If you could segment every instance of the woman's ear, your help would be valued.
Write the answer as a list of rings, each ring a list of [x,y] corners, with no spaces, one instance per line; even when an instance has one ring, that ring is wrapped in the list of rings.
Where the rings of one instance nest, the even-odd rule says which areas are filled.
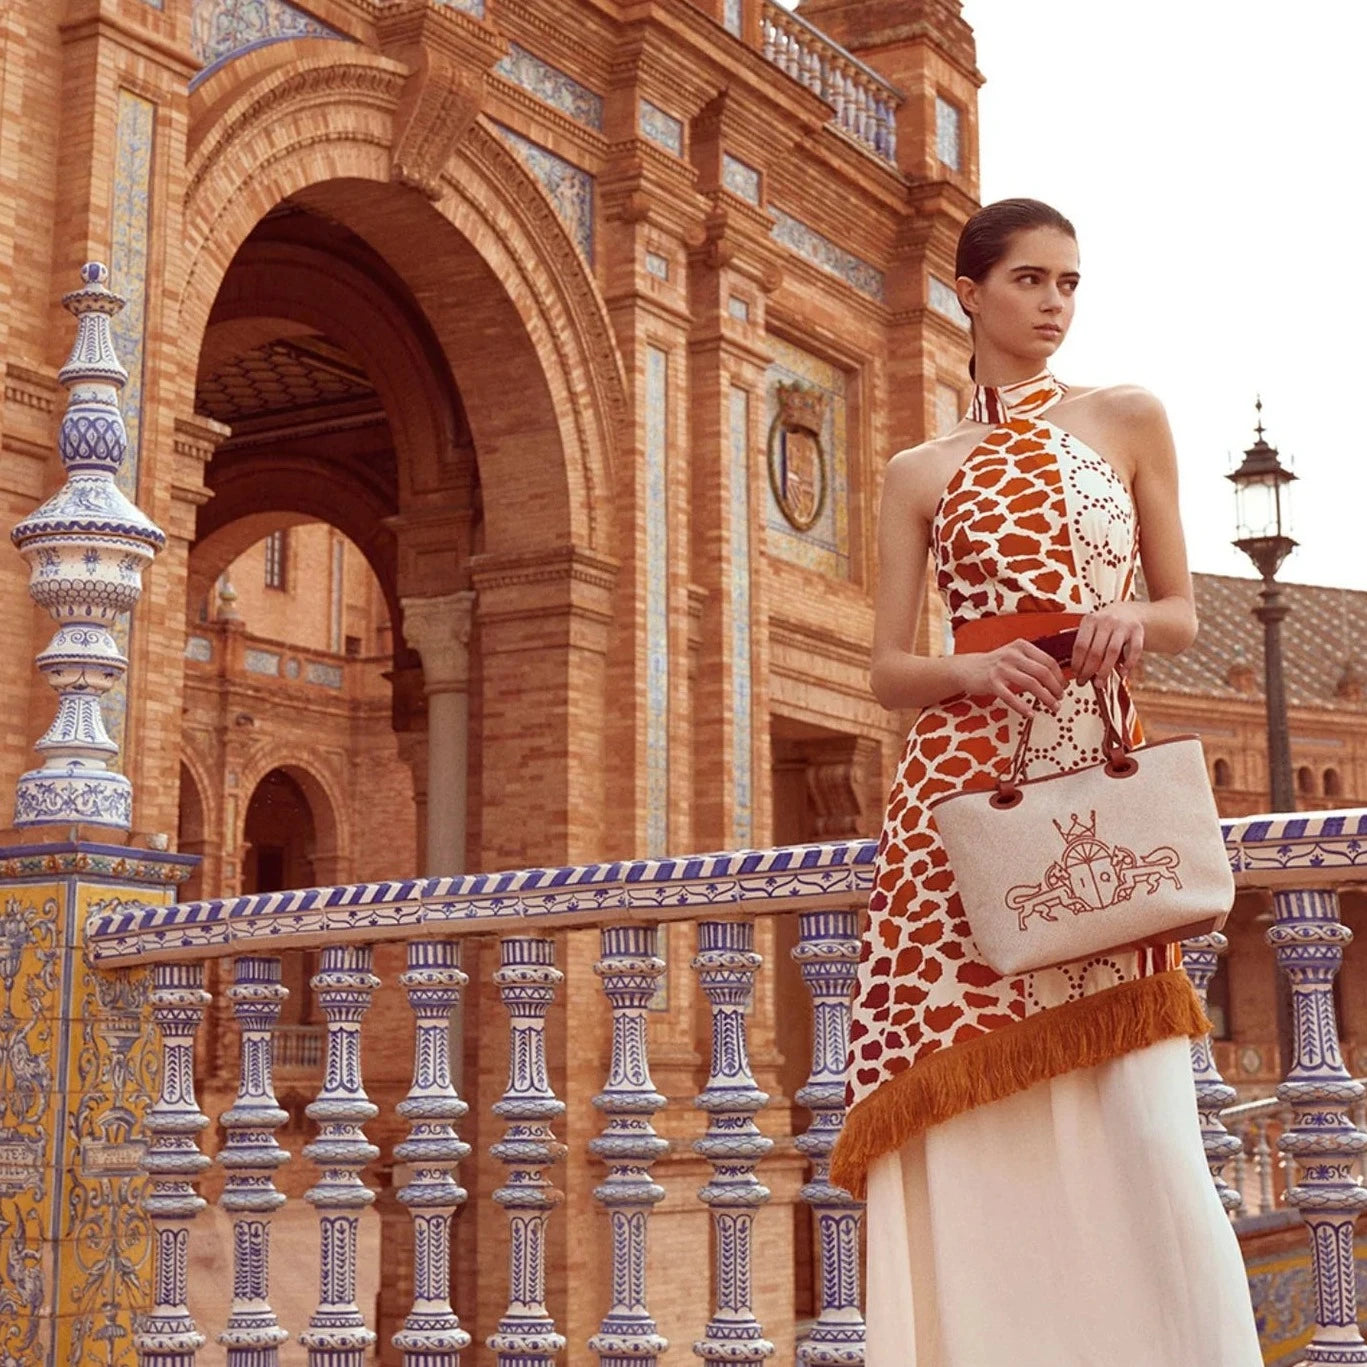
[[[978,309],[978,282],[967,276],[957,276],[955,283],[955,289],[961,306],[971,319]]]

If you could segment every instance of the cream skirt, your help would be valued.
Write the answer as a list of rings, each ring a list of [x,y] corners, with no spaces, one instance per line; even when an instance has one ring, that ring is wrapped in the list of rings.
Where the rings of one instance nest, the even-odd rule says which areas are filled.
[[[1213,1187],[1201,1145],[1187,1040],[1174,1037],[1091,1068],[1081,1069],[960,1115],[925,1132],[870,1166],[867,1193],[867,1367],[1212,1367],[1259,1367],[1262,1362],[1239,1245]]]

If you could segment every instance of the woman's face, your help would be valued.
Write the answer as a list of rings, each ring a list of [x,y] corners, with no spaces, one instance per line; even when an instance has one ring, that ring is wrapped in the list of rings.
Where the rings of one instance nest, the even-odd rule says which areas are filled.
[[[1015,233],[1004,255],[980,282],[961,275],[957,282],[960,298],[975,323],[975,341],[980,350],[988,342],[995,350],[1043,363],[1059,348],[1072,322],[1075,302],[1074,293],[1079,279],[1077,242],[1067,234],[1051,227],[1036,227]]]

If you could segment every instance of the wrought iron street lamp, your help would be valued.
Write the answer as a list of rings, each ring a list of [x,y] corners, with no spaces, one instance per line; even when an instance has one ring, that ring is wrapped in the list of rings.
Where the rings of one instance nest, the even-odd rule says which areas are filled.
[[[1246,450],[1241,466],[1226,477],[1235,485],[1238,536],[1233,544],[1249,556],[1262,578],[1260,601],[1252,611],[1264,627],[1266,717],[1271,808],[1275,812],[1295,811],[1281,644],[1280,625],[1288,610],[1275,577],[1278,569],[1297,544],[1287,533],[1290,520],[1290,485],[1298,478],[1281,464],[1277,449],[1266,442],[1261,417],[1261,399],[1257,401],[1256,442]]]

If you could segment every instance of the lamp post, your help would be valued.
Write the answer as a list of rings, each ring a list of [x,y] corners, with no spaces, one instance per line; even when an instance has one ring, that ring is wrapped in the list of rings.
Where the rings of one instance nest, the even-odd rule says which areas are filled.
[[[1235,485],[1238,536],[1233,544],[1249,556],[1262,578],[1260,601],[1252,610],[1264,628],[1266,722],[1271,809],[1277,812],[1295,811],[1282,658],[1280,624],[1288,610],[1275,577],[1278,569],[1297,543],[1288,534],[1290,484],[1298,477],[1281,465],[1278,451],[1265,441],[1260,398],[1256,401],[1257,418],[1255,443],[1246,450],[1240,467],[1226,477]]]

